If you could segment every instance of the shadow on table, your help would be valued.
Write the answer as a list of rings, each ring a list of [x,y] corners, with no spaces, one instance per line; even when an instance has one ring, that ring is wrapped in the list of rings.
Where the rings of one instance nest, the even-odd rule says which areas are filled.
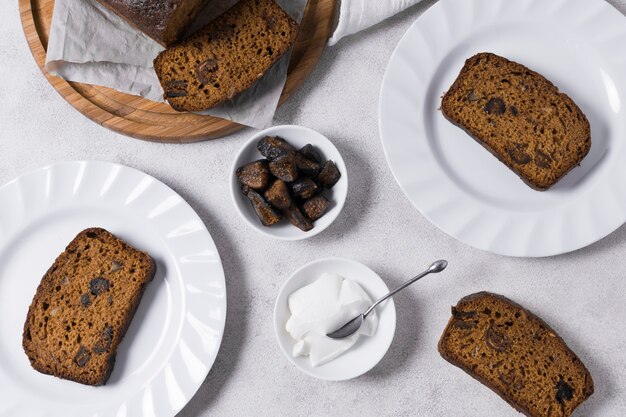
[[[561,257],[564,259],[575,260],[579,261],[586,258],[593,259],[605,252],[612,249],[618,245],[623,245],[626,240],[626,225],[619,226],[619,228],[602,239],[584,248],[562,255],[557,255],[556,257],[544,258],[550,260],[557,257]]]
[[[228,310],[222,342],[215,362],[206,378],[199,389],[186,406],[177,416],[182,417],[193,417],[202,415],[211,405],[218,396],[229,379],[234,373],[234,369],[239,359],[244,343],[248,318],[245,306],[249,304],[244,298],[247,293],[245,280],[241,278],[242,263],[237,250],[227,231],[209,212],[190,195],[179,191],[180,194],[198,214],[210,232],[220,255],[226,279],[227,300]]]
[[[360,150],[347,146],[343,143],[335,142],[336,146],[344,159],[349,174],[348,179],[348,193],[345,204],[339,216],[329,228],[329,229],[322,234],[324,240],[333,241],[340,238],[351,231],[357,223],[363,220],[366,216],[373,204],[371,200],[371,186],[374,180],[372,169],[367,160]],[[332,141],[334,138],[328,138]]]

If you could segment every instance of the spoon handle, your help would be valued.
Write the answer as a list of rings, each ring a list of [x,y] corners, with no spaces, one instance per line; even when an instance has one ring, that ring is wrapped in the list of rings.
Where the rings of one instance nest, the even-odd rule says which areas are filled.
[[[372,304],[363,314],[363,318],[367,317],[370,312],[373,311],[376,306],[417,281],[427,275],[431,273],[436,273],[440,272],[447,266],[447,262],[443,261],[445,263],[443,268],[432,268],[438,263],[435,263],[425,271],[421,273],[392,291],[382,297]],[[441,260],[437,262],[442,262]]]

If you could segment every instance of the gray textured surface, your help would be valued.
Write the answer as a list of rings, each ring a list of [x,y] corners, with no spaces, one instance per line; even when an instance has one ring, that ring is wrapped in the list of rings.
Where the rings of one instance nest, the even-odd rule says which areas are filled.
[[[231,158],[252,131],[247,130],[226,139],[188,145],[163,145],[133,140],[108,131],[80,115],[49,86],[30,55],[20,26],[16,0],[0,2],[0,80],[0,103],[0,183],[40,166],[59,160],[94,159],[114,161],[136,167],[164,181],[186,198],[202,217],[220,249],[227,278],[229,309],[224,340],[217,360],[201,389],[179,416],[383,416],[518,416],[500,398],[439,358],[435,344],[447,320],[450,306],[467,293],[485,289],[505,294],[533,309],[554,326],[588,365],[596,381],[596,394],[575,415],[582,417],[618,417],[626,415],[626,334],[623,330],[626,308],[624,301],[626,262],[626,231],[624,227],[595,245],[571,254],[547,259],[511,259],[477,251],[442,234],[413,209],[394,181],[384,159],[378,136],[377,111],[379,87],[390,53],[406,29],[432,1],[419,5],[326,51],[321,62],[308,81],[277,113],[275,124],[300,124],[318,130],[332,139],[343,154],[350,173],[351,186],[345,210],[327,231],[308,241],[292,243],[273,242],[249,229],[232,208],[226,182]],[[283,358],[272,332],[273,303],[280,284],[299,266],[314,259],[331,255],[353,258],[369,265],[394,286],[436,258],[450,259],[450,269],[397,296],[398,326],[394,343],[383,361],[367,375],[344,383],[319,382],[299,372]],[[626,12],[626,0],[611,0],[622,12]]]

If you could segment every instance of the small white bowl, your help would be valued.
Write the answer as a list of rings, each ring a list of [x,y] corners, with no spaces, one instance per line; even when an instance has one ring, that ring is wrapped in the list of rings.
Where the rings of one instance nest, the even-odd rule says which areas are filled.
[[[308,357],[293,357],[292,349],[295,342],[286,330],[285,326],[291,314],[288,305],[288,297],[297,290],[315,281],[324,273],[336,273],[347,279],[357,282],[374,301],[389,292],[388,288],[382,279],[373,271],[366,266],[356,261],[342,258],[325,258],[306,264],[291,275],[281,288],[276,301],[274,312],[274,326],[278,344],[288,360],[305,373],[318,379],[338,381],[352,379],[365,373],[371,369],[383,358],[392,342],[395,333],[396,319],[395,304],[390,298],[375,309],[379,319],[378,327],[372,337],[360,336],[357,343],[339,357],[323,365],[316,367],[311,366]]]
[[[257,133],[246,142],[236,156],[229,172],[229,177],[232,199],[236,209],[249,225],[262,234],[281,240],[300,240],[314,236],[326,229],[337,217],[343,208],[347,196],[348,184],[348,175],[344,161],[339,152],[332,142],[320,133],[306,127],[290,125],[272,127]],[[265,136],[277,136],[283,138],[297,149],[299,149],[307,144],[312,144],[321,155],[324,160],[332,160],[342,176],[332,189],[325,191],[325,196],[329,199],[331,206],[324,216],[314,222],[314,228],[306,233],[292,225],[285,219],[275,225],[268,227],[262,225],[255,212],[250,202],[241,192],[241,186],[236,177],[235,173],[238,168],[246,164],[263,158],[257,147],[257,141]]]

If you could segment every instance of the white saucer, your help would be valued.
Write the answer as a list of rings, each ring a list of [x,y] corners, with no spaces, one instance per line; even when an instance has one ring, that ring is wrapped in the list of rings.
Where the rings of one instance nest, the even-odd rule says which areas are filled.
[[[281,288],[277,298],[274,313],[274,323],[276,336],[281,349],[289,361],[293,363],[298,369],[315,378],[335,381],[352,379],[365,373],[371,369],[383,358],[392,342],[395,333],[396,317],[395,305],[392,299],[387,300],[376,308],[379,320],[378,328],[372,337],[361,337],[353,347],[337,358],[319,367],[311,367],[308,357],[292,357],[292,347],[295,342],[285,329],[285,325],[290,316],[288,305],[288,297],[297,290],[313,282],[324,273],[336,273],[361,285],[374,301],[390,291],[382,279],[373,271],[366,266],[356,261],[342,258],[325,258],[308,263],[293,273]]]

